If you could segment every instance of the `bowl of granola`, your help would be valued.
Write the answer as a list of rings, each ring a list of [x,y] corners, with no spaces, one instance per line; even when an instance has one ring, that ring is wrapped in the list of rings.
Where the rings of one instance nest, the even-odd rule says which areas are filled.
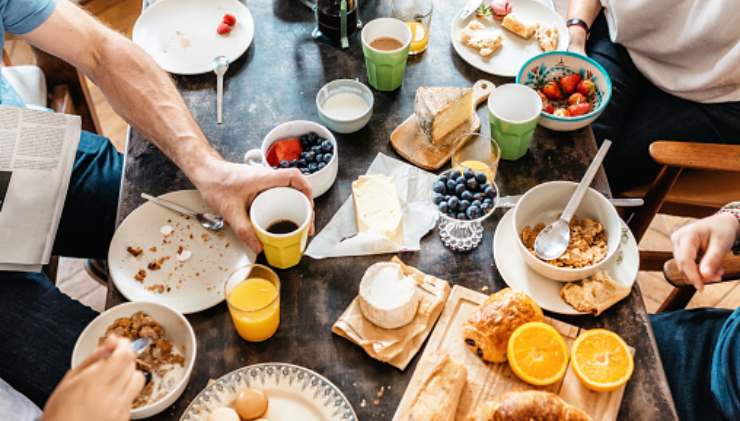
[[[183,315],[164,305],[150,302],[129,302],[113,307],[96,317],[83,331],[78,338],[72,354],[72,367],[78,366],[111,334],[127,338],[132,341],[144,337],[150,338],[153,342],[136,360],[137,369],[145,374],[146,384],[132,404],[131,419],[138,419],[150,417],[163,411],[178,399],[187,386],[195,362],[197,349],[195,333],[187,320]]]
[[[547,261],[539,259],[534,252],[534,242],[537,235],[547,224],[557,219],[578,184],[566,181],[555,181],[541,184],[527,191],[518,202],[513,211],[514,232],[517,233],[518,246],[528,266],[541,275],[560,282],[569,282],[583,279],[596,273],[611,261],[619,247],[622,227],[620,218],[615,208],[605,196],[593,188],[589,188],[570,224],[570,241],[566,252],[558,259]]]

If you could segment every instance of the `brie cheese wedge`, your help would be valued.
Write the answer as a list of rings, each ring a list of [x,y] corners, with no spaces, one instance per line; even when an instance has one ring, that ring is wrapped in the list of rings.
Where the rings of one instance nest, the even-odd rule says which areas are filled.
[[[381,262],[372,265],[367,269],[360,283],[360,288],[358,300],[360,309],[365,318],[374,324],[385,329],[395,329],[409,324],[414,318],[418,309],[421,297],[417,289],[416,281],[411,277],[403,275],[400,265],[390,262]]]

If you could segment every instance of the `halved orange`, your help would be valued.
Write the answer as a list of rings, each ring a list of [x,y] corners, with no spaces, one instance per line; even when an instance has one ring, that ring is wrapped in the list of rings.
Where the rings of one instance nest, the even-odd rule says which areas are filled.
[[[620,336],[613,332],[605,329],[592,329],[582,333],[573,344],[571,354],[572,365],[574,372],[585,387],[595,391],[613,391],[625,384],[631,376],[634,368],[633,357],[628,346]]]
[[[529,322],[518,327],[510,336],[507,347],[507,358],[512,371],[522,380],[532,385],[541,386],[552,384],[562,379],[565,373],[568,362],[568,351],[562,336],[551,325],[541,322]]]

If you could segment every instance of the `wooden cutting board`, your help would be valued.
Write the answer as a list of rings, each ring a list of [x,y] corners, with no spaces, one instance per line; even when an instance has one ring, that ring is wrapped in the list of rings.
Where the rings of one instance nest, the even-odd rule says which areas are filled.
[[[477,132],[480,128],[481,122],[475,111],[469,120],[462,124],[447,135],[445,141],[446,146],[440,146],[432,144],[426,135],[420,128],[414,113],[391,133],[390,142],[396,152],[411,163],[423,169],[432,171],[440,169],[450,158],[457,143],[467,138],[461,136]],[[473,87],[473,98],[474,110],[487,99],[495,85],[491,82],[486,80],[478,80]]]
[[[557,394],[567,402],[585,411],[596,421],[616,421],[624,391],[624,386],[616,391],[603,393],[593,392],[583,387],[572,370],[570,364],[562,381],[546,387],[538,387],[530,385],[518,379],[506,363],[494,364],[485,363],[465,347],[462,334],[463,325],[470,315],[488,296],[484,294],[456,285],[453,289],[442,313],[431,335],[393,418],[394,421],[402,421],[400,415],[404,412],[416,395],[420,385],[432,369],[440,354],[447,353],[456,361],[464,365],[468,373],[467,384],[462,393],[455,420],[464,421],[474,412],[478,405],[505,392],[537,389],[549,391]],[[555,327],[563,336],[569,349],[580,332],[578,327],[546,317],[545,321]]]

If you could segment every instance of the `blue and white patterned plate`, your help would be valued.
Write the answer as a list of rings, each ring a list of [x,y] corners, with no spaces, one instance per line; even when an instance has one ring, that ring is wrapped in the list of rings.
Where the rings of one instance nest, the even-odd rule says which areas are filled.
[[[348,400],[336,385],[321,375],[307,368],[287,363],[261,363],[240,368],[223,376],[202,390],[189,405],[181,417],[179,421],[206,421],[211,411],[219,407],[228,406],[242,389],[247,387],[261,389],[267,394],[269,401],[269,408],[264,418],[274,421],[286,420],[317,421],[358,421],[357,416]]]

